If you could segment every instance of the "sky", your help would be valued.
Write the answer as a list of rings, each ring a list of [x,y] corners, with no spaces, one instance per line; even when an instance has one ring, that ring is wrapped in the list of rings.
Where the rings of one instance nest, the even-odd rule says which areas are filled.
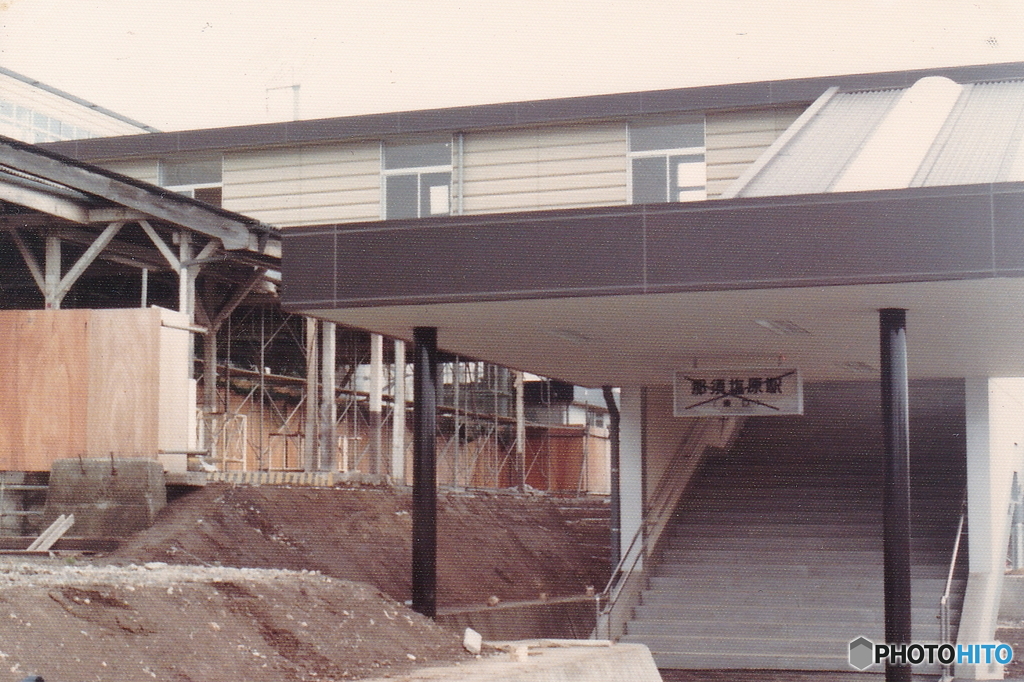
[[[29,0],[0,0],[0,65],[165,131],[260,123],[299,117],[303,119],[748,81],[1024,60],[1024,0],[881,0],[686,0],[652,2],[616,0],[430,0]]]

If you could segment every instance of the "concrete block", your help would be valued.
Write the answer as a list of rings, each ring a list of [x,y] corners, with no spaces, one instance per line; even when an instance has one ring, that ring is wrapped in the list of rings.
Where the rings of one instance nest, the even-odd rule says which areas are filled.
[[[137,458],[114,459],[104,458],[64,459],[53,462],[44,517],[44,523],[49,524],[61,514],[74,514],[76,519],[74,535],[86,537],[123,537],[152,525],[157,513],[166,505],[166,487],[163,466],[156,460]]]
[[[661,677],[649,650],[643,644],[621,644],[608,647],[588,647],[544,648],[531,650],[526,661],[513,660],[505,654],[458,665],[424,669],[401,675],[402,682],[661,682]],[[384,682],[384,678],[379,678],[369,682]]]
[[[466,650],[473,654],[478,654],[481,652],[482,644],[482,635],[471,628],[466,628],[464,634],[463,645]]]

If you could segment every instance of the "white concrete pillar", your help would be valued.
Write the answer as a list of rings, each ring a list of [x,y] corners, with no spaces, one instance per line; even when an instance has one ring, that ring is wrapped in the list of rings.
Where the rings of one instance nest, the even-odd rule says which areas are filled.
[[[306,365],[304,444],[304,466],[307,471],[317,471],[317,423],[319,411],[319,345],[318,320],[308,316],[305,320],[305,333]]]
[[[1008,545],[1010,491],[1014,472],[1020,475],[1024,442],[1024,378],[970,378],[965,380],[967,473],[967,501],[969,560],[969,579],[962,610],[957,640],[963,644],[986,643],[994,640]],[[959,679],[1002,679],[1002,666],[993,665],[955,665],[955,676]]]
[[[383,369],[383,337],[378,334],[370,334],[370,367],[368,404],[373,443],[372,463],[372,473],[379,475],[385,475],[382,448]]]
[[[406,411],[406,347],[404,341],[398,339],[394,340],[394,356],[395,360],[394,375],[394,387],[393,394],[394,404],[392,424],[391,469],[392,480],[397,484],[405,484],[405,445]]]
[[[966,380],[966,415],[967,471],[970,565],[970,573],[1003,572],[1007,550],[1007,512],[1010,499],[1010,489],[1014,471],[1020,475],[1022,450],[1024,445],[1024,378],[973,378]]]
[[[336,323],[323,321],[321,325],[321,394],[319,436],[320,442],[320,470],[337,471],[336,455],[337,445],[336,424],[337,420],[336,379]]]
[[[643,431],[645,427],[643,423],[642,392],[640,387],[623,387],[620,394],[620,508],[621,552],[625,556],[643,522],[644,505],[643,500],[644,487],[643,480]],[[633,552],[637,552],[641,543],[637,541],[633,548]],[[642,558],[634,566],[638,569],[642,567]]]

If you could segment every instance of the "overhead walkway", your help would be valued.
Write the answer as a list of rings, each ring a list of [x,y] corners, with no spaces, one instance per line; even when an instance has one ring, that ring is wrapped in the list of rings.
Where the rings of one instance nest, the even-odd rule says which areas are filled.
[[[860,636],[883,642],[882,448],[877,385],[865,383],[808,386],[805,417],[748,419],[733,448],[708,460],[676,511],[672,524],[656,551],[647,586],[622,639],[649,645],[660,668],[731,669],[851,670],[847,661],[849,642]],[[913,639],[920,642],[939,642],[939,599],[944,592],[965,484],[963,388],[961,382],[928,382],[913,387],[911,425]],[[959,568],[953,582],[952,621],[956,623],[966,577]]]

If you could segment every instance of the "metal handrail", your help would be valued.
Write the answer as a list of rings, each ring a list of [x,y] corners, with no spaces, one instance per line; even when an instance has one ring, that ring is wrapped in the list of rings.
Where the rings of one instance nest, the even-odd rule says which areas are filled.
[[[688,439],[684,439],[676,453],[665,475],[661,477],[654,493],[651,497],[652,501],[643,514],[643,519],[632,537],[627,549],[622,554],[603,590],[595,596],[595,604],[599,623],[602,615],[610,614],[616,604],[626,579],[632,575],[638,563],[649,554],[649,546],[653,539],[647,531],[656,527],[666,513],[671,513],[678,502],[678,497],[673,497],[672,493],[678,485],[679,473],[686,469],[676,464],[693,454],[687,451],[686,444]],[[736,430],[733,424],[733,436]],[[612,626],[609,620],[609,631]],[[611,638],[610,631],[607,637]]]
[[[939,602],[940,638],[940,644],[951,644],[952,628],[949,603],[952,585],[958,558],[960,545],[966,516],[966,498],[961,507],[961,513],[959,519],[950,563],[944,590]],[[945,682],[952,679],[952,664],[943,664],[941,681]]]

